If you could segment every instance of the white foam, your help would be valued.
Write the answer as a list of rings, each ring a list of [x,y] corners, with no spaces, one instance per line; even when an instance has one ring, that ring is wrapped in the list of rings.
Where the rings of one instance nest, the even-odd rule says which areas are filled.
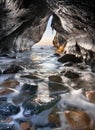
[[[61,99],[58,104],[58,108],[62,111],[66,110],[66,107],[69,106],[75,107],[81,109],[83,109],[87,114],[88,112],[89,116],[95,120],[95,104],[89,102],[83,94],[81,89],[77,90],[71,90],[71,92],[70,93],[62,94],[61,95]]]

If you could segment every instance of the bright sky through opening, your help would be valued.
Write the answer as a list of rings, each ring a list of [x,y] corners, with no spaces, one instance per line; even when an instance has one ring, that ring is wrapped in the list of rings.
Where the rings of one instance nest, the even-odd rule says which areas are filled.
[[[36,44],[38,45],[52,45],[52,42],[56,32],[54,30],[53,31],[51,27],[52,15],[49,19],[46,30],[45,31],[42,38],[39,43]]]

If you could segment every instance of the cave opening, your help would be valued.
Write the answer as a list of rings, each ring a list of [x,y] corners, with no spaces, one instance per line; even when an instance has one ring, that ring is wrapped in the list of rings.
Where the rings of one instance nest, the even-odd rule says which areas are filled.
[[[52,43],[55,35],[56,33],[56,31],[52,29],[51,25],[53,17],[54,16],[50,16],[49,20],[48,21],[46,29],[41,39],[36,45],[38,46],[39,45],[43,45],[41,46],[46,45],[54,45]]]

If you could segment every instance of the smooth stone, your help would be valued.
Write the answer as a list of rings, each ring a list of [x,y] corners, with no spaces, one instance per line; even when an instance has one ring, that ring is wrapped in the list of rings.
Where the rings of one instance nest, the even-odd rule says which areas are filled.
[[[0,85],[2,87],[14,88],[20,84],[17,80],[13,79],[8,79],[6,80],[2,83]]]
[[[62,78],[60,76],[56,75],[53,75],[48,77],[49,81],[58,82],[62,82]]]
[[[63,63],[68,62],[77,63],[81,63],[82,62],[82,58],[80,57],[76,57],[75,55],[71,54],[67,54],[63,55],[60,59],[59,57],[58,61]]]
[[[74,70],[66,70],[65,74],[63,75],[71,79],[79,78],[79,74],[78,73],[73,71]]]
[[[49,81],[48,83],[49,87],[49,91],[52,93],[56,94],[62,91],[67,92],[68,90],[69,89],[65,86],[64,85],[62,81],[62,78],[61,77],[56,75],[53,75],[48,77]]]
[[[22,66],[13,64],[14,65],[12,65],[8,68],[5,70],[4,70],[3,74],[14,74],[20,72],[18,71],[23,71],[24,70],[24,66],[23,68]]]
[[[10,103],[4,102],[3,101],[0,105],[0,116],[4,116],[7,117],[13,115],[14,115],[20,112],[20,110],[19,106],[16,106]]]
[[[42,81],[42,79],[34,75],[30,74],[28,75],[22,75],[21,78],[25,78],[30,79],[36,81]]]
[[[32,97],[31,97],[25,101],[22,105],[22,106],[24,109],[24,114],[23,112],[24,116],[27,116],[25,117],[29,116],[28,117],[34,115],[35,113],[36,115],[41,113],[42,112],[51,108],[60,100],[60,96],[54,96],[50,97],[50,100],[46,102],[47,101],[43,101],[41,100],[36,96]]]

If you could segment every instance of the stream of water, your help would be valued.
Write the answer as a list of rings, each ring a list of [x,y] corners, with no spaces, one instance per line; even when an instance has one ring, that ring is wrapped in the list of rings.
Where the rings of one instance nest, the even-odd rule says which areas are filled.
[[[66,121],[64,118],[64,111],[68,109],[67,108],[69,105],[69,109],[81,109],[85,111],[94,119],[95,115],[95,106],[94,104],[89,102],[87,98],[85,97],[84,92],[92,90],[94,91],[95,89],[95,74],[91,72],[90,68],[89,66],[84,64],[85,63],[78,64],[66,65],[70,63],[67,63],[63,64],[57,61],[59,57],[59,56],[55,55],[55,48],[52,46],[34,46],[31,51],[20,52],[16,54],[16,58],[4,57],[0,57],[0,66],[2,71],[6,70],[8,68],[12,65],[18,65],[23,67],[23,71],[19,71],[18,73],[6,74],[1,74],[0,79],[0,113],[1,113],[0,118],[0,130],[53,130],[57,129],[62,130],[67,130],[68,126],[66,125]],[[78,73],[78,77],[72,78],[69,77],[65,75],[68,71]],[[30,125],[29,129],[24,129],[23,122],[28,122],[28,125]],[[79,89],[82,88],[82,90]],[[27,124],[25,127],[26,128]]]

